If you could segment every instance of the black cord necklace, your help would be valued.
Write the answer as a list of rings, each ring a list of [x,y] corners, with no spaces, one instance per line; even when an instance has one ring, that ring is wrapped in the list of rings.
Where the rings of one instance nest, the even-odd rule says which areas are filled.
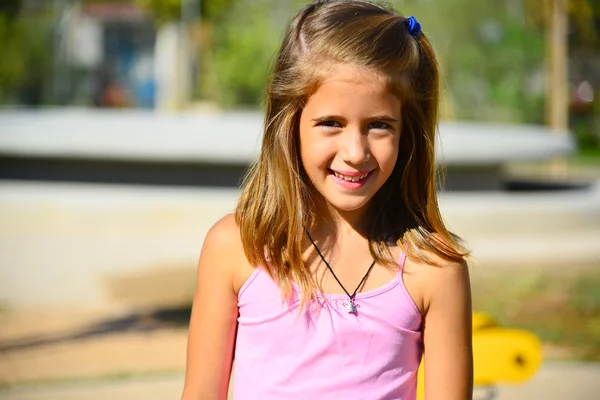
[[[327,261],[326,260],[319,249],[306,228],[304,229],[310,241],[314,247],[320,257],[334,278],[349,298],[350,301],[349,304],[344,303],[346,310],[350,313],[357,313],[357,307],[354,300],[357,293],[360,288],[363,284],[372,269],[375,264],[376,260],[373,260],[366,273],[363,277],[358,285],[352,294],[349,293],[338,278]]]

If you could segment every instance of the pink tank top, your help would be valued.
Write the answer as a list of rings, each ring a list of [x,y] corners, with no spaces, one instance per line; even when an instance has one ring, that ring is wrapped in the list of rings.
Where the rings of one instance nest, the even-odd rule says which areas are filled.
[[[283,300],[278,287],[266,272],[257,268],[240,290],[238,298],[239,313],[233,377],[234,400],[338,400],[342,399],[389,400],[412,400],[416,399],[417,373],[422,355],[422,324],[420,312],[406,290],[402,278],[402,270],[406,256],[402,254],[395,279],[374,290],[356,294],[355,300],[359,311],[350,315],[343,304],[349,302],[346,294],[323,294],[322,308],[316,312],[317,302],[313,302],[298,314],[300,296],[296,287],[291,300]]]

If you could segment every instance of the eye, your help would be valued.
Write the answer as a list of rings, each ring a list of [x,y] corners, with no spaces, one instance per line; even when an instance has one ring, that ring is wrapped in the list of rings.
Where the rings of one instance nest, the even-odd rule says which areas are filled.
[[[393,130],[394,128],[390,125],[387,123],[380,121],[374,121],[376,122],[371,122],[369,125],[369,129],[384,130]]]
[[[326,120],[318,123],[317,126],[322,126],[328,128],[340,128],[341,126],[342,125],[338,122],[334,120]]]

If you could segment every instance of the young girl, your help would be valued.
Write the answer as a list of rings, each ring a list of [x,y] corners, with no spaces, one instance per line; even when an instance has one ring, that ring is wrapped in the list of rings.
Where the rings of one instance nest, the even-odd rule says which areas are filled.
[[[424,355],[426,399],[471,399],[472,385],[471,317],[469,280],[464,249],[443,224],[437,205],[434,148],[439,95],[438,68],[432,47],[414,18],[405,18],[384,7],[361,0],[316,1],[302,9],[293,20],[277,56],[267,91],[266,114],[261,155],[247,176],[235,215],[224,216],[207,234],[199,261],[198,278],[190,325],[184,399],[225,399],[234,359],[233,390],[235,400],[328,399],[415,399],[418,364]]]

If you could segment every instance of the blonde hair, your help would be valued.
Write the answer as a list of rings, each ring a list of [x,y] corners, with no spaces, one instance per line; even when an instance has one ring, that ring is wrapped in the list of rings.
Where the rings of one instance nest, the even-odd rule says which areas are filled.
[[[391,176],[374,197],[370,209],[371,232],[369,246],[372,256],[381,264],[392,265],[388,235],[393,234],[394,241],[403,246],[408,255],[432,263],[429,253],[450,261],[461,261],[467,254],[460,244],[458,238],[446,229],[438,209],[434,147],[438,116],[439,86],[438,64],[432,46],[423,33],[412,36],[407,29],[407,19],[383,6],[360,0],[331,0],[314,2],[304,7],[292,21],[278,53],[266,90],[266,111],[263,142],[259,158],[251,167],[245,179],[236,214],[245,253],[250,263],[265,268],[286,296],[290,294],[293,281],[301,287],[303,302],[315,295],[318,287],[303,259],[304,228],[313,226],[316,218],[311,211],[313,202],[313,189],[303,170],[299,153],[298,125],[301,112],[307,100],[328,72],[327,66],[340,63],[355,65],[377,72],[387,79],[390,90],[399,97],[402,105],[402,123],[398,161]]]

